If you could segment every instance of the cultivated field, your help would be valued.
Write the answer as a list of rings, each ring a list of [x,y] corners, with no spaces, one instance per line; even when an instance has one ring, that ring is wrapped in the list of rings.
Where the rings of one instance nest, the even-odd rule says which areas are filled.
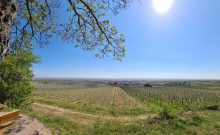
[[[82,88],[78,89],[74,88],[75,89],[70,90],[71,86],[63,85],[65,89],[59,89],[61,90],[51,88],[49,84],[49,86],[46,90],[44,89],[40,89],[34,93],[34,97],[37,102],[49,104],[56,105],[64,107],[68,109],[90,113],[96,113],[106,115],[130,115],[134,114],[135,115],[145,113],[146,109],[144,109],[143,105],[133,98],[126,94],[126,92],[122,90],[122,89],[118,87],[108,86],[98,86],[94,88]],[[61,86],[58,87],[62,87],[62,84]]]
[[[194,82],[190,86],[190,82],[153,82],[153,87],[147,87],[143,85],[146,83],[131,82],[126,85],[122,83],[108,85],[107,83],[93,82],[71,82],[59,81],[58,83],[55,81],[48,84],[35,83],[38,89],[34,92],[34,99],[33,110],[30,115],[37,118],[52,130],[56,134],[62,134],[77,135],[81,134],[96,135],[120,135],[126,134],[130,135],[139,134],[137,135],[149,134],[162,135],[160,134],[175,135],[177,134],[182,135],[216,135],[220,134],[220,87],[213,82],[209,84],[209,82],[201,83]]]
[[[158,103],[160,104],[167,103],[178,105],[190,105],[194,104],[198,105],[201,104],[216,104],[220,103],[220,88],[216,87],[215,88],[211,87],[207,87],[203,88],[204,87],[186,86],[170,86],[152,87],[144,88],[129,86],[125,87],[122,87],[129,95],[134,96],[143,101]]]

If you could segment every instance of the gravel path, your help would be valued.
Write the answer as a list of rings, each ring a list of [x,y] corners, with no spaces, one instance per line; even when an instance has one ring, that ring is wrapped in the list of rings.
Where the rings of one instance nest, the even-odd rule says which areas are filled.
[[[11,128],[10,128],[6,134],[7,135],[51,135],[51,131],[48,129],[44,127],[44,125],[37,120],[33,118],[28,117],[23,115],[21,115],[15,122]]]

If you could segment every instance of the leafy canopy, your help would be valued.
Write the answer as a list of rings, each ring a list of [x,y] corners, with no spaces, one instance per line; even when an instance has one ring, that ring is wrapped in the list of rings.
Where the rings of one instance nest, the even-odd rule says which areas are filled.
[[[120,10],[126,8],[130,0],[64,0],[17,0],[17,16],[12,26],[11,39],[11,49],[19,47],[20,48],[31,49],[33,46],[33,44],[37,44],[42,47],[48,44],[50,40],[54,35],[58,35],[61,39],[65,41],[74,43],[75,47],[79,47],[85,50],[90,51],[94,51],[97,57],[101,58],[112,54],[116,60],[122,60],[125,55],[125,48],[124,44],[125,40],[123,35],[118,32],[115,26],[111,26],[109,20],[105,18],[108,13],[118,14]],[[66,12],[59,17],[59,9],[67,6]],[[61,22],[63,16],[68,16],[68,21],[64,22]]]

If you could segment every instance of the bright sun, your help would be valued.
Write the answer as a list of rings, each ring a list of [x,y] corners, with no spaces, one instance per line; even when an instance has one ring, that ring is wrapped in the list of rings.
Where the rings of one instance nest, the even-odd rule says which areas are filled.
[[[172,7],[174,0],[152,0],[153,7],[156,11],[157,12],[161,14],[164,14],[169,11],[170,8]]]

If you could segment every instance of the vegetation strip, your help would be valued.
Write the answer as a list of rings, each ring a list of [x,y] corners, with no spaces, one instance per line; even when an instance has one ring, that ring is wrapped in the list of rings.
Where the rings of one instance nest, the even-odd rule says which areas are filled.
[[[72,115],[73,117],[78,116],[78,118],[88,118],[94,120],[98,119],[111,120],[115,120],[126,123],[135,121],[142,120],[154,117],[156,115],[151,114],[147,114],[134,117],[124,116],[125,117],[121,116],[117,117],[105,116],[89,114],[80,112],[76,112],[66,109],[61,108],[54,106],[45,105],[45,104],[34,103],[33,106],[33,108],[35,111],[47,114],[52,114],[58,116],[63,116],[68,115],[68,116]]]

